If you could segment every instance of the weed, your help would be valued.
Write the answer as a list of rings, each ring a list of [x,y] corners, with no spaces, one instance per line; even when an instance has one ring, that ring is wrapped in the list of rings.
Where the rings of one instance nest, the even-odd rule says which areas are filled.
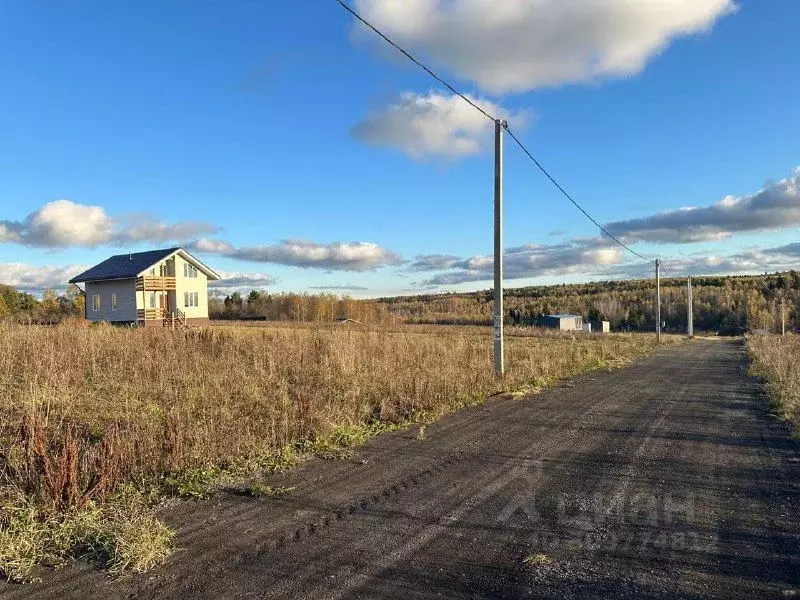
[[[40,509],[23,495],[7,493],[3,503],[0,525],[0,572],[8,581],[23,582],[35,580],[38,566],[58,567],[71,558],[81,558],[95,562],[114,574],[130,571],[142,572],[164,562],[171,553],[172,531],[137,502],[131,503],[110,502],[101,508],[90,503],[81,508],[59,513]]]
[[[426,427],[424,424],[419,426],[416,438],[419,441],[424,441],[425,439],[425,435]]]
[[[538,553],[527,556],[523,561],[523,563],[530,566],[542,566],[551,564],[553,562],[551,558],[545,554],[541,553]]]
[[[166,494],[182,498],[199,499],[206,499],[212,497],[217,491],[214,485],[216,481],[223,472],[217,467],[205,467],[207,468],[191,469],[172,473],[164,477],[163,482],[163,489]]]
[[[747,340],[747,348],[751,361],[749,371],[751,375],[762,378],[765,383],[765,388],[770,397],[770,410],[792,423],[795,429],[795,435],[800,435],[800,336],[790,334],[785,336],[750,336]]]

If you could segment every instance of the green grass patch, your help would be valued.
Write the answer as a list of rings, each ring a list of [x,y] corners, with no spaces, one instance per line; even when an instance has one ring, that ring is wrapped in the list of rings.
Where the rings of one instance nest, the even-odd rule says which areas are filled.
[[[530,555],[523,559],[523,564],[531,566],[542,566],[551,564],[553,562],[551,558],[545,554],[541,553],[536,553]]]
[[[2,500],[2,515],[0,519],[0,574],[9,581],[22,583],[36,580],[41,567],[58,567],[73,559],[89,560],[116,575],[126,571],[142,572],[163,563],[172,552],[173,532],[152,514],[144,504],[117,497],[101,506],[90,504],[79,510],[72,510],[61,514],[42,510],[23,495],[6,492]]]

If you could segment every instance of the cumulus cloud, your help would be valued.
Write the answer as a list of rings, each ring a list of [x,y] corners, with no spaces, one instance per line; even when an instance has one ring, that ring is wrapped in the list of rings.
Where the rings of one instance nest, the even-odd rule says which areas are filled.
[[[494,124],[457,96],[441,94],[433,91],[424,96],[410,92],[406,92],[384,109],[370,113],[363,121],[353,127],[352,134],[358,140],[371,145],[400,149],[417,161],[435,157],[454,159],[481,153],[493,144]],[[470,97],[473,102],[499,118],[504,118],[517,127],[523,126],[529,117],[525,112],[512,113],[485,99]]]
[[[62,292],[66,287],[69,279],[89,268],[89,265],[49,266],[37,266],[19,263],[0,264],[0,284],[8,285],[22,291],[36,295],[41,295],[45,289],[54,289]]]
[[[0,241],[15,242],[30,246],[49,247],[84,246],[92,247],[108,242],[114,234],[114,222],[105,212],[102,207],[78,204],[64,199],[48,203],[30,214],[22,221],[0,221]]]
[[[564,244],[546,245],[529,245],[506,249],[504,256],[504,279],[530,278],[547,276],[584,275],[597,279],[618,279],[647,278],[653,276],[653,265],[642,261],[629,261],[630,257],[617,245],[609,245],[602,238],[592,239],[578,239]],[[705,252],[663,258],[670,276],[700,275],[753,274],[797,269],[797,260],[800,255],[800,242],[773,248],[744,250],[729,254]],[[409,269],[420,272],[445,270],[415,284],[418,289],[432,289],[443,286],[480,281],[490,281],[493,277],[493,260],[491,256],[481,255],[465,259],[437,261],[423,255],[410,264]]]
[[[279,264],[299,267],[362,272],[376,269],[384,266],[401,264],[403,261],[401,256],[374,243],[368,242],[336,242],[325,244],[305,240],[291,239],[283,240],[276,244],[255,246],[236,247],[225,241],[201,238],[186,245],[187,249],[202,253],[216,254],[244,261]]]
[[[218,232],[220,228],[212,224],[193,220],[174,223],[168,223],[153,216],[152,214],[127,214],[121,220],[121,225],[119,229],[112,237],[112,243],[119,245],[142,242],[155,242],[159,243],[169,241],[190,239],[202,235],[212,234]]]
[[[659,243],[689,243],[724,239],[736,233],[772,230],[800,225],[800,166],[795,175],[769,185],[752,195],[737,198],[729,196],[711,206],[684,208],[635,219],[612,222],[605,226],[613,235],[623,237],[629,241],[645,241]]]
[[[421,272],[442,270],[456,267],[463,260],[457,256],[442,254],[431,254],[429,255],[417,255],[412,263],[410,263],[407,270],[414,272]]]
[[[606,0],[523,0],[498,2],[489,0],[356,0],[356,7],[366,18],[392,38],[464,79],[471,80],[490,93],[521,92],[543,87],[632,75],[641,71],[649,60],[663,50],[676,38],[710,30],[719,18],[734,11],[736,6],[733,0],[682,0],[656,1]],[[356,32],[367,34],[359,25]]]
[[[235,291],[249,291],[253,289],[261,289],[273,285],[278,281],[276,277],[266,273],[223,272],[222,271],[220,280],[208,282],[208,287],[220,292],[229,293]]]
[[[124,216],[121,220],[108,215],[102,207],[81,204],[61,199],[46,204],[20,221],[0,220],[0,243],[17,243],[34,247],[57,248],[78,246],[91,247],[102,245],[125,245],[143,242],[161,242],[185,239],[218,231],[218,227],[211,224],[194,221],[187,221],[170,224],[145,214]]]
[[[541,245],[527,245],[505,249],[504,254],[504,279],[512,279],[593,272],[600,267],[621,263],[623,259],[623,250],[618,246],[609,244],[605,240],[592,238],[574,240],[563,244]],[[449,285],[477,281],[485,281],[493,278],[493,256],[481,255],[463,259],[455,260],[448,256],[443,261],[431,260],[430,256],[422,255],[409,266],[410,270],[418,271],[448,269],[422,282],[422,285]]]
[[[769,272],[787,271],[797,267],[797,259],[784,247],[763,249],[750,249],[730,254],[707,252],[671,257],[664,260],[670,276],[675,277],[705,275],[733,275],[756,274]],[[630,263],[610,267],[602,271],[603,277],[616,278],[631,278],[652,277],[654,266],[643,263]]]

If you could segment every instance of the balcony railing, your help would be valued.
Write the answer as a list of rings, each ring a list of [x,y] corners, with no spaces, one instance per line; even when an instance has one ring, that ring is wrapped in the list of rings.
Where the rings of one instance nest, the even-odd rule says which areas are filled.
[[[137,309],[137,321],[163,320],[165,316],[165,311],[160,308],[147,308],[145,309]]]
[[[136,291],[174,291],[176,288],[176,279],[172,276],[141,276],[136,279]]]

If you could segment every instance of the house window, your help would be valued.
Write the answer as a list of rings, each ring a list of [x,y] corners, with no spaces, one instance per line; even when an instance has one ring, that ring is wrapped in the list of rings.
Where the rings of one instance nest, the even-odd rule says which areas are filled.
[[[100,295],[95,293],[92,297],[92,301],[93,311],[99,311],[101,308],[101,304]]]
[[[188,266],[190,266],[186,263],[184,263],[183,266],[184,277],[188,277]]]
[[[112,292],[111,297],[111,306],[112,310],[117,310],[117,294]]]
[[[194,292],[193,295],[193,306],[197,307],[199,305],[198,302],[198,292]]]
[[[155,276],[155,267],[154,267],[150,269],[150,274],[153,276]]]
[[[154,292],[150,292],[149,297],[149,304],[150,308],[155,308],[156,306],[156,293]]]
[[[184,303],[185,307],[189,307],[191,305],[189,304],[190,298],[190,293],[188,292],[184,292]]]

